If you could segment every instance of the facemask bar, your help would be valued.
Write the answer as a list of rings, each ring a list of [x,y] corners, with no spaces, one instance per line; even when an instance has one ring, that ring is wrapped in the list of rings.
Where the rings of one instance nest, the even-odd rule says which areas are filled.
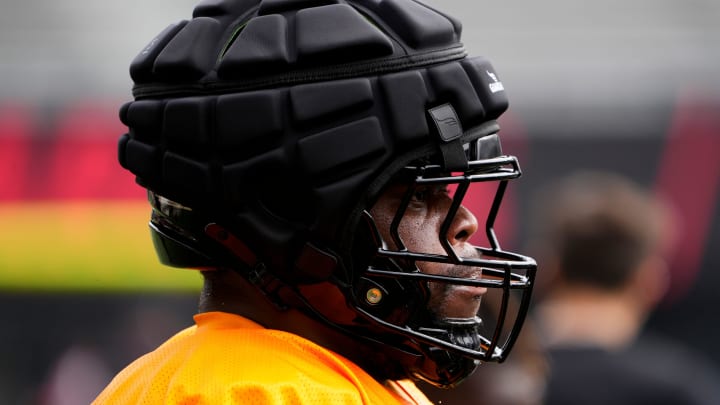
[[[482,268],[483,275],[481,279],[473,279],[422,273],[418,268],[401,270],[374,267],[370,266],[365,274],[372,276],[395,278],[421,283],[442,283],[490,288],[502,291],[495,328],[489,337],[479,336],[482,343],[480,349],[476,350],[451,343],[405,325],[394,325],[362,310],[364,314],[385,327],[412,336],[420,342],[455,352],[476,360],[503,362],[516,340],[529,307],[531,288],[534,282],[536,266],[534,259],[519,254],[502,250],[495,235],[494,224],[509,180],[521,176],[517,158],[510,156],[500,157],[469,162],[469,169],[463,173],[446,174],[439,165],[409,166],[404,170],[415,174],[413,182],[408,186],[390,226],[390,236],[397,250],[391,250],[383,243],[376,255],[404,263],[429,262],[445,263]],[[408,251],[399,234],[399,226],[407,210],[410,200],[418,187],[428,185],[457,185],[451,205],[441,226],[439,237],[446,254],[432,254]],[[489,247],[475,246],[479,258],[463,258],[456,253],[448,239],[447,234],[472,182],[500,181],[485,222],[485,229]],[[503,332],[510,307],[517,304],[517,312],[511,330]],[[520,292],[519,302],[510,304],[511,291]],[[376,228],[376,240],[382,240]]]

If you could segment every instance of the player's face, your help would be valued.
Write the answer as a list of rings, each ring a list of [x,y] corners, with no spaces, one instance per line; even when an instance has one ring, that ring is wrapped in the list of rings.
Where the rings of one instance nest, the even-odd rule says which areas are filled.
[[[398,233],[408,251],[412,252],[447,255],[441,243],[441,237],[447,239],[459,257],[475,258],[479,255],[469,242],[469,238],[478,230],[478,222],[474,215],[462,205],[457,212],[446,235],[440,235],[441,228],[452,202],[451,194],[445,186],[419,186],[415,191],[398,228]],[[429,308],[439,318],[474,318],[478,312],[482,295],[486,292],[486,288],[472,287],[436,282],[431,282],[427,284],[430,292]],[[407,188],[405,185],[391,185],[381,196],[371,210],[381,236],[391,248],[396,248],[390,233],[390,225],[397,212]],[[433,262],[417,262],[417,266],[422,272],[437,275],[477,279],[481,278],[481,268]]]

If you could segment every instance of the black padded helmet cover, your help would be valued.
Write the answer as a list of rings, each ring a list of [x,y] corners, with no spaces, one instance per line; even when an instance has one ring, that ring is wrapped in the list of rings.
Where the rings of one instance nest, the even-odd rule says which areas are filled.
[[[148,44],[130,65],[136,100],[123,106],[120,116],[131,131],[120,140],[119,157],[121,165],[135,174],[140,185],[190,207],[209,210],[236,224],[235,229],[273,257],[272,261],[282,268],[295,259],[281,255],[287,246],[291,257],[309,239],[319,245],[335,245],[356,203],[374,198],[367,194],[368,187],[390,164],[420,148],[431,154],[442,141],[428,117],[428,109],[448,102],[454,107],[463,129],[471,129],[495,120],[508,106],[504,91],[497,91],[497,77],[490,63],[482,58],[466,58],[460,39],[460,23],[413,0],[362,0],[358,1],[308,0],[241,0],[229,1],[205,0],[194,9],[193,18],[170,26]]]

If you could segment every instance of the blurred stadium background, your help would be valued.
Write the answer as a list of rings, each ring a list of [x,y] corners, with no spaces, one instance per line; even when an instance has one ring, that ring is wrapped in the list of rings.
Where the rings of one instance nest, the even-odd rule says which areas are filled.
[[[0,321],[0,403],[39,404],[82,403],[124,365],[191,321],[200,279],[194,272],[166,269],[156,263],[146,226],[148,210],[143,191],[116,163],[116,141],[124,129],[116,117],[119,106],[130,98],[129,62],[151,38],[172,22],[190,17],[195,0],[129,0],[118,2],[24,0],[3,3],[0,15]],[[526,245],[528,215],[534,193],[547,182],[570,171],[592,168],[619,172],[657,190],[673,204],[679,223],[678,243],[672,259],[673,285],[664,305],[650,321],[649,327],[689,344],[720,365],[718,313],[720,250],[720,3],[715,0],[547,1],[492,1],[433,0],[434,4],[465,22],[464,41],[471,53],[490,57],[511,97],[511,111],[502,119],[505,151],[519,156],[526,176],[513,186],[499,225],[505,245]]]

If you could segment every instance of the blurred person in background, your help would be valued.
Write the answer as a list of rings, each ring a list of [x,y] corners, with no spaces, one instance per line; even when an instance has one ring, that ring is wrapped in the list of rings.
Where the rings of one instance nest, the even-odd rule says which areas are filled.
[[[415,0],[359,1],[236,0],[200,2],[191,19],[168,27],[131,63],[135,100],[122,106],[119,117],[130,129],[119,141],[119,160],[149,192],[151,233],[160,261],[170,266],[200,270],[204,281],[196,322],[120,372],[97,398],[95,404],[280,404],[400,404],[429,402],[412,380],[451,389],[471,374],[481,361],[503,362],[514,344],[528,309],[537,266],[532,258],[500,249],[492,226],[509,181],[521,175],[516,157],[502,154],[497,119],[509,106],[503,86],[487,59],[468,56],[460,41],[460,22]],[[487,202],[483,226],[463,202],[468,193],[487,184],[497,187]],[[487,304],[491,291],[499,294],[500,305]],[[498,310],[494,315],[481,318],[481,308]],[[469,242],[475,233],[487,237],[479,243]],[[516,305],[507,305],[509,295],[517,296]]]
[[[533,236],[544,273],[539,285],[540,295],[533,313],[550,360],[550,377],[546,388],[545,401],[547,405],[585,404],[644,405],[720,404],[720,375],[697,354],[675,343],[643,331],[644,321],[661,300],[668,286],[669,276],[666,260],[676,236],[671,212],[662,201],[627,178],[607,172],[582,171],[571,175],[543,189],[534,217],[536,227]]]

